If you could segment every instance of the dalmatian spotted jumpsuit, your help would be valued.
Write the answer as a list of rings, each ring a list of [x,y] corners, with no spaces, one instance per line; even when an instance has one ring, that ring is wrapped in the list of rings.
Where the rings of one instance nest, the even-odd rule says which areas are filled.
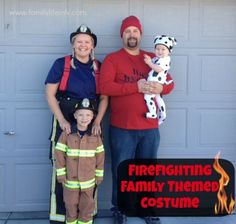
[[[159,94],[145,94],[144,97],[147,106],[149,111],[146,113],[146,117],[149,118],[157,118],[157,115],[159,120],[159,125],[163,123],[166,117],[166,110],[165,103],[161,95]],[[169,56],[161,58],[155,57],[152,60],[153,63],[159,66],[163,69],[163,71],[158,73],[156,71],[152,70],[149,72],[147,81],[155,81],[161,84],[165,84],[168,85],[173,82],[173,80],[167,81],[167,73],[170,68],[170,58]],[[157,114],[157,110],[156,106],[155,101],[157,102],[158,110],[158,116]]]

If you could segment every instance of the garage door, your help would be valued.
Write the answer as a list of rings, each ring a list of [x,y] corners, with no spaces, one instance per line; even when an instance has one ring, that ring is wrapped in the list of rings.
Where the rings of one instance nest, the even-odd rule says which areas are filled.
[[[50,67],[55,59],[70,53],[69,34],[77,28],[80,24],[85,23],[98,35],[98,45],[96,52],[98,59],[103,60],[106,54],[121,47],[121,42],[119,36],[119,28],[122,18],[130,14],[139,15],[144,27],[142,47],[151,51],[153,39],[156,34],[166,34],[176,36],[178,44],[173,53],[172,62],[172,73],[176,83],[176,87],[172,95],[166,96],[168,118],[161,128],[162,139],[159,153],[159,157],[214,157],[219,150],[222,157],[236,163],[236,157],[235,149],[236,145],[236,62],[236,0],[227,0],[223,2],[219,0],[135,0],[102,0],[98,1],[92,0],[59,0],[55,1],[45,0],[32,1],[28,0],[0,0],[0,149],[0,211],[37,211],[48,210],[51,168],[48,158],[49,144],[48,138],[51,119],[51,114],[45,101],[44,90],[44,80]],[[102,210],[110,207],[111,178],[110,169],[110,154],[107,146],[105,183],[100,187],[99,200],[99,205]],[[106,146],[108,134],[107,128],[108,120],[108,115],[104,123]]]

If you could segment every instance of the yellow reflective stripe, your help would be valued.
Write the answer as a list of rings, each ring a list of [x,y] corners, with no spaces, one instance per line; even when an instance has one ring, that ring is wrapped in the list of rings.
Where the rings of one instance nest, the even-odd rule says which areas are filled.
[[[65,168],[60,168],[56,169],[57,175],[58,176],[66,175],[66,168],[64,167]]]
[[[56,145],[55,149],[58,150],[65,152],[67,151],[67,145],[63,144],[58,142]]]
[[[78,220],[77,224],[92,224],[93,221],[91,220],[87,222],[79,221]]]
[[[94,150],[80,150],[80,155],[78,156],[83,157],[94,157],[95,156],[95,152],[97,151]]]
[[[67,156],[79,156],[79,149],[75,149],[67,148],[67,153],[66,151]]]
[[[76,221],[66,221],[66,224],[77,224],[78,222],[78,220],[74,220]]]
[[[85,189],[89,188],[93,186],[95,186],[95,178],[92,179],[88,181],[80,182],[80,185],[81,189]]]
[[[95,150],[88,150],[74,149],[68,148],[66,154],[67,152],[67,156],[71,156],[86,157],[94,157],[95,155]]]
[[[104,170],[102,170],[96,169],[95,171],[95,175],[99,177],[103,177],[104,173]]]
[[[55,191],[56,185],[56,174],[55,163],[53,160],[53,171],[52,175],[51,192],[50,209],[50,220],[54,221],[63,222],[64,224],[65,220],[65,215],[57,214],[57,204]],[[53,141],[52,144],[53,150],[55,146],[54,142]]]
[[[52,176],[51,191],[50,209],[50,213],[49,218],[52,222],[53,221],[64,223],[65,221],[65,215],[57,214],[57,200],[55,192],[56,184],[56,176],[55,159],[54,155],[55,147],[55,141],[54,141],[56,133],[57,126],[58,124],[56,119],[54,115],[53,122],[53,130],[52,134],[51,139],[50,139],[52,143],[51,145],[52,149],[51,148],[52,152],[53,170]]]
[[[93,216],[95,216],[97,213],[97,209],[98,211],[97,207],[97,203],[98,199],[97,201],[97,195],[98,191],[96,187],[94,194],[95,207],[93,212]]]
[[[52,135],[50,140],[53,141],[55,140],[56,133],[58,122],[57,124],[57,120],[55,116],[53,116],[52,132]]]
[[[79,189],[80,188],[80,184],[79,181],[72,181],[66,180],[65,185],[65,187],[72,189]]]
[[[59,215],[55,214],[55,215],[50,214],[50,220],[54,221],[65,222],[65,216],[63,215]]]
[[[65,216],[63,215],[59,215],[55,214],[55,215],[50,214],[50,220],[54,221],[65,222]]]
[[[104,151],[104,146],[102,144],[100,147],[99,145],[96,149],[96,153],[99,153]]]

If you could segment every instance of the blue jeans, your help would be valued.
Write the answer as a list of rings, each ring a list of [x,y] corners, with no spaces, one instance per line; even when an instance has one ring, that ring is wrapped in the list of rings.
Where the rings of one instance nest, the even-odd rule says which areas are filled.
[[[143,158],[157,158],[157,151],[159,146],[160,140],[160,134],[158,128],[154,129],[136,130],[132,130],[117,128],[113,126],[110,126],[110,144],[111,148],[112,170],[112,179],[113,183],[112,192],[112,204],[117,208],[117,169],[119,164],[123,161],[128,159]]]

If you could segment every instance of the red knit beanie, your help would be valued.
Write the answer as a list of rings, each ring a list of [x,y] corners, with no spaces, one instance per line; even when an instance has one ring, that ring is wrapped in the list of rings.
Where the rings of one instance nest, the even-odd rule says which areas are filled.
[[[123,33],[126,28],[130,26],[134,26],[138,28],[141,34],[142,34],[142,26],[139,20],[136,16],[128,16],[130,17],[126,17],[122,22],[122,24],[120,30],[120,34],[122,38]]]

